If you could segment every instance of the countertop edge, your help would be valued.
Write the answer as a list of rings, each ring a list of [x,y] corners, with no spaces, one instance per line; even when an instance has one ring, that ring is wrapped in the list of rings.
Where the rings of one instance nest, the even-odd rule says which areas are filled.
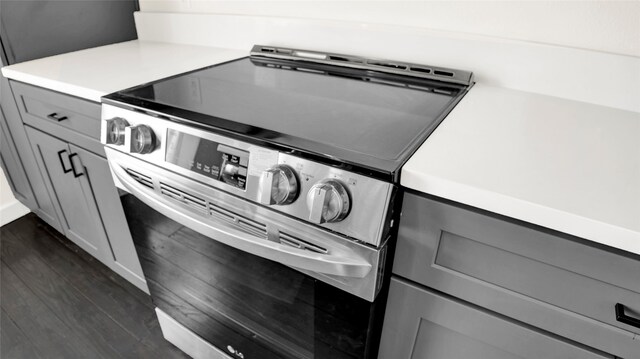
[[[27,84],[44,88],[98,103],[101,103],[101,97],[108,94],[101,91],[96,90],[84,87],[80,87],[59,81],[49,79],[4,67],[2,70],[2,74],[7,78],[16,81],[22,82]]]

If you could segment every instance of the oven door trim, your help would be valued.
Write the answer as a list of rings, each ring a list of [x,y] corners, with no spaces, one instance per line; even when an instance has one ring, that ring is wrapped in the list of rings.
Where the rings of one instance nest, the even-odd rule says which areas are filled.
[[[208,237],[245,252],[292,267],[362,298],[373,301],[379,290],[382,267],[381,258],[387,245],[377,248],[370,247],[300,222],[202,184],[106,147],[107,156],[116,185],[163,215]],[[160,182],[170,185],[180,190],[186,189],[209,201],[223,204],[227,201],[240,201],[247,209],[245,214],[248,218],[255,217],[268,224],[269,229],[276,227],[276,236],[282,232],[295,235],[310,244],[327,249],[327,253],[320,253],[290,246],[273,239],[271,232],[267,237],[257,236],[231,223],[193,209],[189,206],[160,193]],[[153,189],[139,182],[126,171],[131,168],[149,175],[153,178]],[[264,216],[266,210],[268,217]]]

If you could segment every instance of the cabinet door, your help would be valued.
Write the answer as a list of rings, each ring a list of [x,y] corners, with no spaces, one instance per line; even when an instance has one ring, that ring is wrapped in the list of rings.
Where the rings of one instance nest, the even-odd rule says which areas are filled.
[[[459,358],[482,359],[573,359],[601,359],[614,357],[545,333],[508,318],[465,303],[456,299],[397,278],[392,277],[380,348],[379,359],[442,359]]]
[[[108,261],[108,254],[110,250],[97,208],[88,183],[88,178],[81,164],[75,158],[77,154],[72,153],[67,143],[56,138],[26,126],[28,135],[40,169],[44,177],[49,179],[47,184],[51,193],[55,195],[57,205],[59,209],[63,229],[66,237],[98,259],[104,262]]]
[[[109,167],[106,159],[74,145],[70,145],[71,152],[78,155],[73,157],[74,167],[82,169],[85,176],[81,182],[82,189],[86,196],[93,196],[105,229],[111,249],[108,253],[107,263],[112,269],[144,291],[148,292],[146,284],[124,213],[117,189],[113,181]]]

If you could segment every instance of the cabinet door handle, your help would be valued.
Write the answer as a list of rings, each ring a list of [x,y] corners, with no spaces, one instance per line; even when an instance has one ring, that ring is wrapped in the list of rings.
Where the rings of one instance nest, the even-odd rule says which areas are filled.
[[[625,308],[623,304],[619,303],[618,302],[615,306],[616,320],[619,322],[633,326],[637,328],[640,328],[640,319],[631,317],[625,314]]]
[[[69,158],[74,176],[76,178],[80,177],[85,174],[82,172],[78,173],[76,170],[76,167],[73,160],[74,156],[75,157],[79,155],[76,153],[72,153],[74,154],[69,155]]]
[[[68,119],[68,117],[63,115],[60,115],[54,112],[48,115],[47,114],[47,118],[54,120],[58,122]]]
[[[66,153],[66,150],[63,149],[63,150],[57,152],[60,162],[62,168],[64,173],[68,173],[73,170],[71,169],[67,169],[65,166],[62,156],[63,153]],[[70,156],[68,157],[70,161],[71,162]]]

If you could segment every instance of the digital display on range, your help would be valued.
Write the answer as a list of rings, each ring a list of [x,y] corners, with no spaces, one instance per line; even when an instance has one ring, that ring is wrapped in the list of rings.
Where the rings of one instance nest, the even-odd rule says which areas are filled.
[[[244,151],[192,135],[169,129],[167,135],[167,139],[165,161],[216,180],[222,181],[238,188],[245,189],[249,156],[249,152]]]

